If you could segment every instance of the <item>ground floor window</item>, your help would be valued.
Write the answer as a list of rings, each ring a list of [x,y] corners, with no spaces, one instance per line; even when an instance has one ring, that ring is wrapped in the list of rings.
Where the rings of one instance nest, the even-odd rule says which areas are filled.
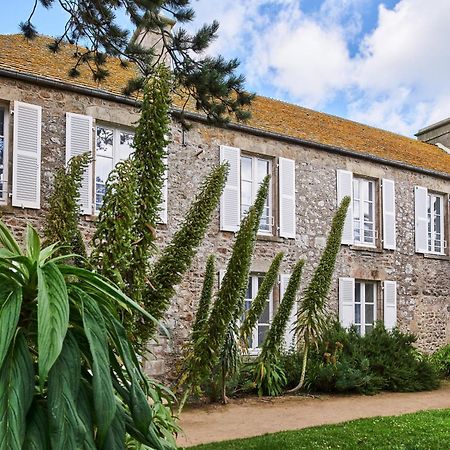
[[[259,318],[258,322],[249,338],[248,346],[250,353],[257,353],[259,348],[260,349],[269,330],[273,312],[273,297],[271,294],[269,299],[266,303],[265,309]],[[255,298],[264,278],[263,275],[250,275],[245,298],[245,312],[250,309],[252,302]]]
[[[363,336],[368,332],[369,332],[373,329],[376,318],[377,307],[376,309],[377,288],[376,283],[367,281],[355,280],[354,305],[354,323],[359,333]]]

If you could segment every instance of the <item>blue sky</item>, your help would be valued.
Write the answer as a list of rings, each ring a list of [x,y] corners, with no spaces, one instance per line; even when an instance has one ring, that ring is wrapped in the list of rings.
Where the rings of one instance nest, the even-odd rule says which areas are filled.
[[[386,0],[382,2],[374,0],[247,0],[239,2],[235,0],[193,0],[192,4],[197,13],[196,21],[188,27],[193,29],[216,18],[221,23],[219,37],[210,48],[209,53],[240,58],[241,71],[246,76],[248,89],[257,93],[411,136],[420,128],[450,116],[450,26],[450,0]],[[33,4],[33,0],[21,0],[0,15],[0,33],[17,33],[19,21],[26,19]],[[41,34],[60,35],[62,28],[62,14],[56,10],[45,11],[41,9],[35,17],[35,23]]]

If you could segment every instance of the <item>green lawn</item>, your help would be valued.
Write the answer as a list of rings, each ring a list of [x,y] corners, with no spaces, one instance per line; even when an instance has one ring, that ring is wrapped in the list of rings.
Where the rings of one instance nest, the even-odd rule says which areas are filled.
[[[357,420],[335,425],[322,426],[292,431],[281,432],[252,438],[215,443],[197,446],[191,448],[206,450],[235,450],[242,449],[249,450],[256,449],[260,450],[319,449],[402,449],[407,450],[450,449],[450,409],[422,412],[395,417],[375,418]]]

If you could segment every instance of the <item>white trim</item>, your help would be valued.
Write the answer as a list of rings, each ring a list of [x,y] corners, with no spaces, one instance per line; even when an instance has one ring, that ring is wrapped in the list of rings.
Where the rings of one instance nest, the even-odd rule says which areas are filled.
[[[377,284],[375,281],[365,280],[361,280],[357,279],[359,280],[355,280],[355,286],[354,309],[354,324],[360,328],[360,333],[363,337],[366,333],[366,327],[369,326],[374,327],[377,319]],[[369,323],[366,322],[366,305],[373,305],[373,322]],[[373,290],[373,303],[366,303],[366,286],[372,286]],[[356,322],[356,306],[358,303],[360,306],[360,322]],[[359,292],[360,300],[361,301],[357,302],[356,297],[356,284],[359,284]]]
[[[445,213],[444,209],[445,199],[444,195],[428,191],[427,196],[427,253],[432,254],[441,255],[445,255],[445,236],[444,219]],[[435,236],[436,232],[434,228],[435,228],[435,217],[434,210],[431,206],[431,202],[433,198],[435,199],[439,199],[440,203],[440,218],[439,222],[440,228],[440,233],[441,237],[439,241],[440,245],[441,251],[434,250],[436,241]],[[429,233],[428,231],[431,227],[431,242],[429,242]],[[430,214],[428,217],[428,202],[430,205]]]
[[[382,209],[383,243],[383,248],[390,250],[396,250],[396,209],[395,186],[394,180],[384,179],[382,181]]]
[[[376,238],[377,234],[376,225],[376,196],[375,181],[371,179],[367,179],[362,177],[355,177],[354,175],[352,182],[352,201],[350,206],[354,212],[355,208],[355,202],[359,202],[359,240],[356,239],[356,231],[355,218],[353,215],[353,233],[354,245],[367,247],[376,247]],[[372,224],[372,242],[365,242],[365,224]],[[364,208],[365,203],[369,204],[369,207],[372,211],[372,221],[365,221]],[[362,188],[366,183],[368,186],[368,192],[372,194],[372,200],[362,198]],[[358,185],[359,196],[357,200],[354,194],[355,184]]]
[[[8,200],[9,186],[9,147],[10,141],[9,136],[10,118],[9,120],[10,112],[10,105],[7,103],[0,102],[0,107],[4,108],[3,127],[4,127],[3,132],[3,179],[2,194],[0,197],[0,204],[7,204]]]

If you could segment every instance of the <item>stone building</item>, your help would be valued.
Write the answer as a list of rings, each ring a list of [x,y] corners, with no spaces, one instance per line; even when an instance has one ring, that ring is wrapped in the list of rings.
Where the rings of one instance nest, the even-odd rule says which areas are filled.
[[[267,329],[294,263],[300,258],[307,259],[301,288],[306,286],[322,252],[337,203],[345,194],[353,197],[329,299],[330,307],[345,325],[356,324],[362,333],[369,331],[375,320],[383,320],[388,328],[396,325],[417,335],[419,348],[430,352],[450,341],[450,261],[447,243],[449,239],[450,154],[446,150],[450,134],[447,121],[421,131],[418,137],[432,143],[423,142],[343,119],[267,98],[257,97],[254,102],[252,119],[246,125],[233,123],[224,128],[208,125],[199,113],[187,113],[193,127],[185,132],[176,121],[172,122],[168,161],[168,179],[165,189],[165,207],[159,232],[162,247],[179,226],[197,188],[212,166],[226,159],[231,163],[231,171],[222,200],[192,267],[179,287],[166,320],[172,339],[161,339],[147,368],[155,374],[161,374],[188,334],[197,303],[207,256],[214,252],[220,270],[225,268],[241,216],[254,198],[260,179],[267,173],[272,174],[271,189],[256,246],[247,296],[247,305],[255,295],[259,281],[277,252],[285,251],[279,283],[253,335],[252,343],[255,353]],[[4,221],[20,234],[28,221],[40,229],[51,189],[54,170],[73,155],[89,149],[96,158],[85,179],[82,194],[82,226],[87,238],[92,234],[96,211],[101,204],[106,176],[116,162],[129,154],[138,103],[120,92],[131,73],[114,61],[108,62],[110,75],[102,84],[96,84],[84,68],[79,78],[70,79],[66,73],[72,62],[73,47],[65,46],[56,56],[47,51],[48,38],[40,37],[30,44],[18,35],[0,36],[0,213]],[[287,332],[287,343],[293,337]]]

